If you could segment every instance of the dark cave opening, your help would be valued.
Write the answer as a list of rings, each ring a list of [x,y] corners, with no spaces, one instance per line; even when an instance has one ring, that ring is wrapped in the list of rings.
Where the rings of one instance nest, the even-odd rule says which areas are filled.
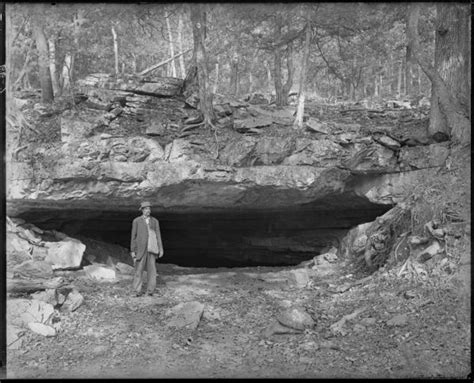
[[[316,205],[299,206],[292,209],[204,211],[192,212],[151,212],[160,222],[165,254],[158,262],[187,267],[210,267],[291,266],[312,258],[333,246],[337,246],[347,231],[359,224],[372,221],[389,210],[392,206],[371,204],[365,200],[355,205],[320,203]],[[45,230],[58,230],[72,237],[81,236],[118,245],[128,249],[130,245],[131,224],[134,218],[140,215],[140,211],[107,211],[76,209],[64,210],[31,210],[18,216]]]

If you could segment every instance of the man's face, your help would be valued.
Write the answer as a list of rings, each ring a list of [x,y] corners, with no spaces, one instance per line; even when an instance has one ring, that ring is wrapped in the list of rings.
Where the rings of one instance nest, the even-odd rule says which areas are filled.
[[[150,207],[146,207],[142,209],[143,213],[144,216],[146,217],[150,216],[151,210],[151,208]]]

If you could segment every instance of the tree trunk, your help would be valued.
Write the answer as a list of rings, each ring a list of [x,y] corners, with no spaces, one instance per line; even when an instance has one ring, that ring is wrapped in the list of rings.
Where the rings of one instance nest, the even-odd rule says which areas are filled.
[[[293,84],[293,71],[294,73],[293,66],[293,45],[290,41],[286,50],[287,73],[287,79],[283,87],[284,100],[284,104],[282,105],[287,105],[288,103],[288,95],[290,91]]]
[[[267,89],[270,90],[272,89],[272,84],[273,86],[272,79],[272,75],[271,64],[267,61],[265,61],[265,67],[267,75]]]
[[[118,41],[117,34],[113,25],[111,28],[111,30],[113,37],[114,56],[114,60],[115,66],[114,64],[115,71],[115,75],[118,76],[119,74],[119,65],[118,46]]]
[[[409,96],[410,94],[411,96],[413,92],[412,75],[412,68],[411,61],[408,48],[407,47],[406,60],[405,73],[406,83],[406,87],[405,94]]]
[[[197,3],[191,5],[191,19],[193,30],[194,54],[196,61],[199,88],[200,102],[200,109],[202,113],[206,127],[210,127],[215,119],[212,102],[212,96],[208,85],[209,79],[207,67],[207,57],[205,47],[206,23],[206,15],[202,4]]]
[[[62,77],[62,89],[63,93],[66,90],[70,90],[71,83],[71,79],[72,65],[73,59],[72,55],[68,53],[65,56],[63,65],[61,79]]]
[[[238,57],[237,53],[234,52],[231,58],[231,62],[230,64],[231,68],[230,79],[230,90],[232,95],[236,96],[238,93]]]
[[[216,94],[218,93],[219,77],[219,62],[216,63],[215,72],[215,76],[213,89],[213,93]]]
[[[175,53],[173,38],[170,24],[169,20],[169,16],[167,12],[165,12],[165,17],[168,35],[169,43],[170,57],[174,57],[175,55],[174,51]],[[175,63],[175,59],[172,59],[171,64],[170,62],[171,72],[171,76],[173,77],[177,77],[176,67]]]
[[[418,94],[422,95],[422,78],[421,69],[419,65],[417,65],[418,84]]]
[[[301,129],[303,128],[303,121],[305,101],[305,89],[307,73],[308,62],[310,46],[311,32],[311,28],[308,20],[306,27],[305,43],[304,47],[303,58],[300,75],[299,82],[298,102],[297,105],[296,117],[293,126],[294,128]]]
[[[437,25],[435,47],[435,67],[421,56],[418,29],[418,23],[420,8],[419,3],[410,3],[408,10],[407,36],[410,49],[415,59],[432,83],[432,98],[429,130],[430,134],[435,140],[440,141],[450,136],[454,142],[465,143],[470,143],[471,138],[470,113],[470,40],[469,36],[470,32],[469,6],[455,3],[441,3],[437,5]]]
[[[183,46],[183,39],[182,35],[183,25],[181,13],[179,14],[178,23],[178,42],[180,51],[182,52],[184,51]],[[179,58],[180,67],[181,71],[181,75],[183,79],[186,77],[186,73],[184,59],[184,55],[180,55]]]
[[[38,19],[39,15],[35,15],[33,19],[33,34],[38,52],[38,56],[39,76],[42,92],[42,103],[49,103],[54,100],[54,96],[49,66],[49,58],[47,41],[46,37],[44,33],[43,27]]]
[[[400,61],[398,73],[397,90],[397,98],[400,99],[402,94],[402,61]]]
[[[27,72],[28,65],[31,59],[32,45],[31,41],[27,46],[27,51],[25,59],[21,70],[17,78],[13,84],[11,84],[12,78],[11,63],[7,72],[7,82],[8,90],[11,92],[12,89],[16,89],[22,82]],[[10,49],[7,48],[7,53],[6,55],[8,62],[11,62],[11,56],[9,53]],[[10,92],[6,94],[11,94]],[[8,26],[7,29],[8,31]]]
[[[277,47],[274,51],[274,81],[276,97],[276,101],[275,101],[277,106],[282,106],[286,104],[284,101],[282,80],[281,55],[280,48]]]
[[[53,38],[49,38],[48,40],[49,52],[49,65],[50,73],[52,84],[54,97],[56,97],[60,95],[60,91],[59,84],[58,75],[56,67],[56,51],[55,42]]]
[[[132,73],[135,74],[137,73],[137,58],[136,54],[132,52],[131,54],[132,56]]]

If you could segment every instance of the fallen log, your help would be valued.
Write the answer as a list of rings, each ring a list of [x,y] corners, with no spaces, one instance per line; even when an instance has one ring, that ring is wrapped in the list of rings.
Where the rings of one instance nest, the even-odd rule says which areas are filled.
[[[190,48],[173,56],[167,59],[146,69],[139,73],[137,74],[141,76],[142,76],[162,66],[183,55],[192,50],[192,48]]]
[[[15,279],[7,278],[7,292],[16,294],[21,293],[33,293],[37,291],[42,291],[48,289],[55,289],[63,286],[67,284],[62,277],[58,277],[49,280],[41,279]]]

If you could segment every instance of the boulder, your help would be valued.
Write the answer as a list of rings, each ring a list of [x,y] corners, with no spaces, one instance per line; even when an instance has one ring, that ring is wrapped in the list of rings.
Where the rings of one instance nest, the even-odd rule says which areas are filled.
[[[346,151],[339,145],[328,139],[322,139],[316,140],[304,138],[297,138],[295,142],[295,146],[291,153],[283,162],[284,165],[309,165],[321,167],[331,167],[339,164]]]
[[[84,244],[78,240],[73,238],[68,237],[58,242],[45,242],[48,248],[48,252],[45,261],[51,264],[53,269],[72,269],[80,267],[85,248]]]
[[[48,337],[51,337],[56,336],[56,331],[53,327],[46,325],[42,323],[34,322],[30,322],[29,324],[28,322],[28,327],[34,332],[41,335]]]
[[[183,139],[176,139],[165,147],[165,159],[170,162],[180,161],[184,160],[188,160],[192,158],[193,151],[192,147],[188,141]]]
[[[226,165],[235,166],[247,166],[251,163],[252,159],[251,154],[256,144],[255,140],[249,137],[244,137],[240,140],[236,141],[231,141],[222,151],[219,155],[219,159],[223,161]]]
[[[84,270],[87,276],[91,279],[93,279],[99,281],[112,281],[116,279],[116,274],[115,270],[114,270],[109,267],[107,267],[101,266],[97,264],[93,264],[93,265],[86,266],[85,265]]]
[[[294,145],[292,139],[284,139],[276,137],[263,137],[259,139],[254,149],[254,153],[256,158],[255,165],[268,165],[281,163],[291,152]]]
[[[13,272],[22,276],[36,278],[49,278],[53,276],[53,269],[50,263],[44,261],[32,260],[28,260],[18,265],[13,268]]]
[[[21,238],[16,234],[12,234],[14,233],[7,232],[6,242],[7,248],[7,253],[11,253],[15,252],[20,253],[24,253],[31,254],[33,247],[26,239]]]
[[[320,122],[313,118],[309,118],[305,123],[306,129],[312,132],[327,134],[329,134],[330,130],[326,123]]]
[[[192,330],[196,329],[199,324],[201,318],[204,310],[204,304],[197,301],[193,301],[189,302],[181,303],[175,306],[168,310],[167,316],[172,315],[171,320],[166,324],[170,327],[183,328],[191,329]]]
[[[446,144],[431,144],[433,145],[410,147],[406,146],[401,148],[399,158],[400,164],[409,169],[420,169],[434,167],[443,165],[448,157],[450,151]]]
[[[272,124],[273,120],[269,117],[250,117],[243,119],[234,119],[234,128],[237,132],[244,133],[250,130],[254,129],[258,129],[266,127]]]
[[[84,300],[84,297],[80,294],[78,290],[74,289],[70,291],[65,300],[61,308],[63,310],[71,312],[77,310],[82,304]]]
[[[65,301],[66,297],[55,289],[45,289],[47,290],[37,292],[32,294],[31,295],[32,298],[38,300],[48,303],[54,306],[58,305],[62,305]]]
[[[284,310],[278,314],[277,318],[278,322],[287,327],[298,330],[310,329],[310,328],[314,327],[315,323],[310,314],[309,314],[301,307],[291,307]]]
[[[397,169],[397,159],[394,151],[376,143],[365,146],[351,156],[348,160],[344,161],[342,165],[350,170],[354,174],[379,174],[387,172],[396,171]]]
[[[9,299],[7,302],[7,323],[22,327],[26,327],[31,322],[47,323],[53,314],[54,312],[54,308],[51,304],[35,299]]]
[[[302,268],[301,269],[291,270],[289,271],[290,281],[298,288],[302,288],[306,287],[310,280],[307,269]]]

